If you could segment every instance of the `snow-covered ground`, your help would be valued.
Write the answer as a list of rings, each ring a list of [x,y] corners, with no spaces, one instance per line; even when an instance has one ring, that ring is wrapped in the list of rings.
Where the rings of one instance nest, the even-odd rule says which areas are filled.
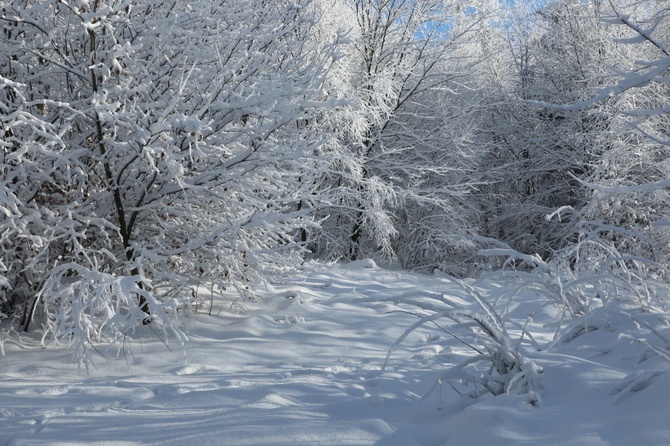
[[[457,382],[445,382],[428,396],[440,373],[470,354],[468,347],[431,323],[411,333],[390,356],[386,369],[383,365],[391,346],[417,318],[403,310],[403,299],[443,295],[465,300],[462,288],[447,278],[391,271],[360,263],[322,268],[269,291],[266,299],[241,303],[217,301],[210,316],[208,308],[180,321],[190,340],[184,348],[173,339],[166,346],[149,328],[121,347],[120,352],[100,345],[94,369],[78,368],[65,345],[40,349],[37,334],[22,335],[22,344],[7,339],[0,362],[0,446],[19,445],[288,445],[670,445],[670,363],[647,353],[643,345],[619,338],[619,333],[629,333],[664,348],[670,329],[654,315],[638,313],[635,321],[616,310],[600,311],[579,324],[590,327],[588,333],[575,328],[573,336],[539,352],[525,345],[526,354],[543,368],[540,405],[529,405],[526,398],[515,394],[469,398]],[[549,344],[556,329],[555,313],[530,294],[496,303],[522,324],[533,314],[528,330],[542,347]],[[645,324],[658,328],[658,334],[652,334]],[[484,285],[494,292],[501,284]]]

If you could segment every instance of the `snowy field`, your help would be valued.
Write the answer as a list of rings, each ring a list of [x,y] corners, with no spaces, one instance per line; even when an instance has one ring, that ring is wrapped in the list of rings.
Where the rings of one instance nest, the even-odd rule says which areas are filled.
[[[40,349],[37,333],[22,334],[23,344],[6,340],[0,370],[0,445],[343,445],[670,445],[670,364],[641,345],[618,336],[626,332],[663,348],[670,330],[653,315],[638,313],[625,317],[621,309],[595,312],[560,342],[554,342],[556,312],[530,293],[494,302],[498,310],[525,327],[541,350],[532,347],[525,336],[522,345],[526,355],[544,369],[541,378],[541,404],[531,405],[526,397],[514,393],[476,398],[467,397],[468,388],[454,380],[435,385],[440,374],[473,353],[471,349],[446,332],[449,323],[426,324],[407,336],[384,363],[392,345],[417,319],[403,302],[410,298],[444,299],[465,304],[468,297],[459,285],[448,278],[389,271],[360,263],[322,268],[269,291],[264,300],[241,302],[216,301],[211,316],[207,307],[180,322],[189,339],[185,349],[172,338],[167,346],[151,332],[139,333],[121,349],[97,346],[96,365],[89,372],[73,363],[67,345]],[[500,296],[501,284],[476,285],[483,295]],[[657,327],[654,334],[646,326]]]

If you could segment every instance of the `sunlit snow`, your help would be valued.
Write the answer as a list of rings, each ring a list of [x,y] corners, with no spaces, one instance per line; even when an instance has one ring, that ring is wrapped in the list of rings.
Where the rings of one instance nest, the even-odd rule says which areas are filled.
[[[120,346],[96,345],[96,366],[88,372],[72,363],[68,346],[39,347],[38,333],[21,334],[22,344],[6,339],[0,370],[0,445],[348,445],[670,445],[667,402],[670,391],[670,364],[650,353],[642,344],[620,338],[618,333],[630,333],[655,345],[670,337],[670,329],[653,315],[636,312],[633,318],[623,315],[624,308],[595,311],[572,336],[539,351],[523,340],[525,353],[543,368],[540,404],[534,406],[517,394],[469,398],[468,388],[456,381],[435,385],[438,375],[472,353],[469,348],[435,325],[428,324],[410,334],[390,356],[386,369],[382,367],[392,345],[417,318],[402,304],[405,299],[446,295],[444,299],[469,305],[461,288],[449,278],[392,271],[361,263],[321,267],[269,290],[265,298],[252,301],[215,300],[214,307],[180,319],[189,340],[184,348],[172,338],[165,345],[149,327]],[[498,299],[498,309],[511,320],[524,324],[539,346],[549,346],[554,337],[556,312],[528,292],[511,300]],[[505,284],[478,283],[483,296],[501,296]],[[654,335],[645,325],[660,327]]]

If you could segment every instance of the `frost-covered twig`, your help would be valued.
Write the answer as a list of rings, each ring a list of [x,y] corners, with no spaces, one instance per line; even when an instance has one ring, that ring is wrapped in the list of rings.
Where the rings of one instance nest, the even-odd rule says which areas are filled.
[[[641,344],[650,351],[664,360],[670,364],[670,353],[665,350],[655,346],[647,340],[643,338],[636,337],[625,333],[622,333],[618,336],[622,339],[624,339]]]

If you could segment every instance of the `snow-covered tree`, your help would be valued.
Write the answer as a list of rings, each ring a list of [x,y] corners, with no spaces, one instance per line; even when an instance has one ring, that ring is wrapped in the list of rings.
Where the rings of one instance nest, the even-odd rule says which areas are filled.
[[[667,191],[670,149],[669,126],[670,83],[667,78],[670,73],[670,2],[661,1],[651,4],[644,2],[611,2],[606,20],[621,36],[618,42],[626,48],[625,56],[612,74],[612,79],[587,101],[566,105],[565,109],[572,110],[607,101],[615,111],[610,132],[600,136],[607,148],[598,159],[589,175],[581,177],[590,196],[586,206],[578,213],[581,223],[580,248],[569,252],[576,256],[581,256],[584,264],[590,248],[602,257],[609,257],[609,263],[616,262],[622,273],[648,279],[668,278],[667,267],[670,260],[668,221],[667,215],[670,210],[670,196]]]
[[[545,263],[539,256],[525,257],[515,252],[511,257],[534,269],[550,289],[559,290],[550,292],[573,318],[614,299],[632,300],[649,308],[664,308],[661,296],[667,276],[669,234],[667,230],[668,197],[667,106],[670,100],[667,77],[670,65],[668,49],[668,2],[623,2],[619,4],[595,2],[557,2],[540,10],[542,19],[549,17],[552,32],[542,35],[522,53],[527,75],[519,79],[534,88],[522,88],[522,101],[518,102],[525,118],[510,128],[515,131],[499,131],[500,147],[510,147],[509,138],[513,137],[513,145],[528,151],[527,161],[502,163],[509,169],[507,188],[502,196],[510,198],[497,209],[519,206],[518,214],[488,211],[487,215],[503,223],[493,235],[526,252],[539,253],[549,260]],[[520,193],[510,180],[515,174],[524,179],[537,177],[538,173],[545,176],[530,193]],[[541,197],[549,198],[532,220],[533,208],[524,204],[536,204]],[[558,56],[540,58],[540,48]],[[499,114],[503,118],[518,116],[510,111]],[[538,78],[544,81],[538,86],[532,82]],[[521,224],[512,224],[516,214]],[[519,171],[514,167],[519,165],[527,169]]]
[[[343,103],[322,125],[337,136],[330,153],[331,171],[321,184],[323,201],[316,214],[324,219],[323,228],[314,241],[320,254],[354,259],[363,256],[391,259],[397,256],[405,267],[435,266],[449,250],[460,248],[472,227],[464,197],[469,188],[463,171],[470,168],[473,154],[467,140],[474,127],[462,94],[475,57],[462,50],[466,34],[479,20],[477,13],[465,14],[456,3],[429,0],[413,1],[344,0],[337,4],[347,21],[339,25],[348,33],[348,42],[341,47],[344,55],[329,78],[329,84]]]
[[[608,148],[603,136],[610,133],[614,111],[609,103],[594,103],[584,109],[565,111],[538,106],[537,102],[551,103],[582,102],[596,94],[610,75],[608,68],[622,59],[622,46],[612,40],[615,35],[603,20],[606,6],[598,2],[577,2],[566,0],[544,4],[518,4],[503,12],[492,50],[508,57],[497,56],[490,70],[490,107],[487,112],[485,131],[480,134],[492,149],[481,165],[483,178],[490,186],[482,188],[483,234],[505,241],[514,248],[524,252],[549,256],[557,249],[574,240],[577,222],[568,214],[548,221],[545,217],[559,207],[568,206],[578,210],[586,203],[588,191],[573,178],[592,171],[593,164]]]
[[[20,315],[25,328],[34,316],[42,314],[48,335],[94,339],[104,330],[119,333],[143,322],[160,319],[169,324],[164,308],[192,294],[188,288],[198,281],[212,281],[248,294],[249,282],[291,265],[295,234],[308,216],[298,205],[310,192],[314,181],[306,181],[321,160],[314,155],[324,136],[311,129],[312,118],[327,106],[321,86],[332,57],[332,46],[307,46],[315,21],[305,1],[226,0],[221,2],[44,0],[32,2],[0,1],[2,41],[0,48],[0,125],[3,132],[0,191],[3,282],[2,313]]]

